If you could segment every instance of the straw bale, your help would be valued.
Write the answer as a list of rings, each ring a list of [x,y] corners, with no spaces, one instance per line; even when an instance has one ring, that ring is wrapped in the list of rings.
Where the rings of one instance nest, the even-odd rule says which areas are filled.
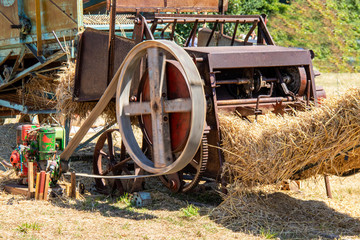
[[[279,116],[269,114],[252,123],[244,121],[237,116],[227,113],[221,113],[219,116],[223,142],[222,146],[225,159],[223,174],[229,177],[233,187],[240,191],[264,184],[277,184],[288,179],[304,179],[319,174],[329,174],[340,175],[352,169],[360,168],[360,89],[350,89],[344,95],[332,97],[323,102],[321,106],[304,112],[297,112],[293,115]]]
[[[28,105],[30,108],[35,109],[54,108],[56,99],[52,95],[56,88],[56,84],[53,80],[56,78],[54,73],[50,73],[46,75],[39,74],[31,76],[25,84],[23,88],[17,90],[17,95],[19,96],[19,100],[23,102],[24,105]]]
[[[72,118],[70,119],[75,119],[78,117],[81,119],[85,119],[87,116],[95,106],[98,102],[73,102],[73,92],[75,80],[75,63],[68,61],[61,70],[58,74],[57,83],[57,88],[55,94],[57,101],[56,109],[63,115]],[[111,122],[115,121],[116,117],[115,105],[116,105],[114,101],[110,101],[109,103],[103,112],[102,115],[106,122]]]

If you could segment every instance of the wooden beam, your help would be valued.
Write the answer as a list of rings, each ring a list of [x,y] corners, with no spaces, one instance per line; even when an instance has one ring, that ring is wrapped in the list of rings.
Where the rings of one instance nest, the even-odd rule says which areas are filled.
[[[45,171],[41,171],[40,174],[39,195],[39,200],[43,200],[44,196],[44,192],[45,180]]]
[[[36,184],[35,195],[35,199],[37,200],[39,199],[39,195],[40,181],[40,173],[38,172],[36,176]]]
[[[20,195],[28,196],[28,188],[26,186],[14,185],[5,185],[4,187],[5,191],[11,194]]]
[[[48,191],[49,187],[50,175],[49,173],[46,173],[45,181],[44,192],[44,200],[47,201],[48,199]]]
[[[38,56],[42,56],[43,54],[43,49],[42,34],[41,25],[42,27],[41,16],[41,4],[40,0],[35,0],[36,16],[36,25],[37,43],[37,54]]]
[[[33,166],[33,162],[28,162],[28,198],[31,198],[31,195],[34,191],[34,175]]]
[[[70,193],[70,197],[72,198],[76,198],[76,176],[75,172],[72,172],[71,175],[71,180]]]

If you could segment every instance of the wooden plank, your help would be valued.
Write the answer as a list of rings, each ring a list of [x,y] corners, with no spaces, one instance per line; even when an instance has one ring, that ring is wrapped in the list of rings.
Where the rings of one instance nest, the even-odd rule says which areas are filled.
[[[11,194],[20,195],[28,196],[28,188],[26,186],[16,185],[5,185],[4,187],[5,191]]]
[[[131,0],[123,0],[121,1],[117,1],[117,12],[137,12],[135,11],[142,12],[173,12],[177,11],[184,12],[186,11],[195,12],[193,11],[202,12],[208,11],[213,12],[218,12],[219,8],[219,4],[218,0],[174,0],[170,1],[158,0],[139,0],[135,1]],[[107,0],[108,8],[111,0]]]
[[[70,193],[70,197],[72,198],[76,198],[76,176],[75,172],[72,172],[71,175],[71,180]]]
[[[38,56],[42,56],[43,46],[42,38],[42,34],[41,25],[42,27],[41,18],[41,9],[40,0],[35,0],[36,23],[36,27],[37,43],[37,54]]]
[[[36,178],[36,184],[35,195],[35,199],[38,200],[39,198],[39,194],[40,180],[40,173],[37,173]]]
[[[31,198],[31,194],[33,193],[34,189],[34,177],[33,166],[33,162],[28,162],[28,198]]]
[[[45,171],[41,171],[40,173],[40,177],[39,192],[39,200],[43,200],[44,194],[45,177]]]
[[[31,72],[36,71],[48,65],[62,57],[66,55],[66,53],[60,51],[56,53],[47,58],[46,62],[45,62],[42,64],[39,62],[30,67],[14,76],[14,79],[13,79],[7,83],[0,86],[0,90],[1,90],[13,85],[16,82],[29,75]]]
[[[44,194],[44,200],[47,201],[48,199],[48,191],[49,187],[50,175],[49,173],[46,173],[45,181]]]

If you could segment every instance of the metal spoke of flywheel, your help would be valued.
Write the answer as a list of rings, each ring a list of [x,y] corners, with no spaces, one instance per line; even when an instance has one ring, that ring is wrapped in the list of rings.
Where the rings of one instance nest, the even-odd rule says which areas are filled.
[[[155,167],[165,167],[172,163],[172,153],[171,149],[170,138],[169,115],[164,110],[163,103],[167,93],[166,88],[167,88],[166,83],[165,75],[166,67],[165,69],[166,61],[165,55],[159,53],[158,48],[150,48],[147,50],[148,58],[149,86],[150,90],[150,99],[151,117],[152,123],[153,145],[153,159]]]
[[[114,154],[115,156],[115,154],[113,146],[113,142],[111,132],[108,132],[107,135],[108,150],[109,150],[110,163],[113,163],[115,160]]]
[[[177,98],[179,99],[165,100],[163,102],[163,112],[167,113],[186,112],[190,112],[192,107],[191,104],[191,99],[189,98]],[[124,107],[124,111],[126,115],[131,116],[135,116],[151,114],[152,112],[150,106],[150,102],[132,102],[125,106]]]

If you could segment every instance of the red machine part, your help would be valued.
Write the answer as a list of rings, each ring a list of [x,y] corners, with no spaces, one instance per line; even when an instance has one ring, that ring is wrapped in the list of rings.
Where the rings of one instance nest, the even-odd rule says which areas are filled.
[[[27,142],[34,140],[34,134],[30,134],[30,130],[35,127],[39,127],[39,125],[38,125],[24,124],[26,125],[21,125],[17,127],[17,145],[23,144],[21,145],[27,145]]]
[[[316,86],[316,91],[318,104],[321,105],[322,102],[325,98],[326,100],[326,93],[323,87],[321,86]]]
[[[17,150],[14,150],[11,155],[10,157],[10,161],[13,166],[13,167],[18,168],[20,168],[20,155]]]
[[[21,163],[21,158],[20,153],[16,150],[14,150],[11,155],[10,157],[10,161],[12,165],[19,173],[20,177],[27,177],[28,173],[28,157],[26,153],[24,156],[24,158],[22,162]],[[33,163],[34,169],[37,169],[37,163],[35,162]],[[34,176],[36,176],[36,171],[34,171]]]
[[[299,68],[300,84],[300,88],[298,94],[299,96],[303,96],[305,93],[305,92],[307,85],[307,79],[306,72],[304,68],[305,67],[299,67],[298,70]]]
[[[171,60],[167,60],[166,67],[167,92],[167,96],[162,96],[170,99],[185,98],[189,98],[190,94],[184,76],[184,74],[178,62]],[[169,114],[170,127],[171,143],[172,151],[175,152],[179,151],[183,149],[189,134],[191,118],[191,113],[187,112],[182,112],[180,113],[173,113]],[[145,115],[141,117],[144,125],[145,134],[149,142],[152,143],[152,126],[151,115]],[[144,81],[141,99],[144,101],[150,101],[149,78],[146,72]]]

